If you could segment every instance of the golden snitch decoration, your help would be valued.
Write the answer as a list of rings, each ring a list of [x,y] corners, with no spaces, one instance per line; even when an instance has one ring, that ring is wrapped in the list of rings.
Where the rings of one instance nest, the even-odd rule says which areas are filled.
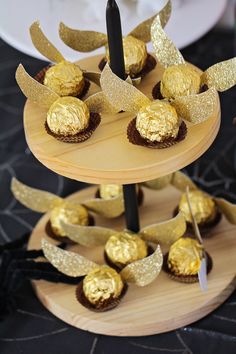
[[[108,101],[103,93],[99,92],[89,97],[84,101],[83,101],[76,97],[69,96],[61,97],[55,92],[48,87],[40,83],[29,75],[20,63],[16,71],[16,80],[23,94],[31,101],[41,106],[46,109],[45,118],[45,128],[48,133],[58,140],[68,143],[80,143],[90,138],[100,123],[101,120],[100,113],[113,113],[117,112],[113,106]]]
[[[151,38],[150,35],[150,28],[155,16],[152,17],[141,23],[126,36],[123,39],[124,60],[125,66],[125,71],[132,79],[143,77],[154,68],[156,64],[156,60],[147,52],[146,43],[150,42]],[[99,64],[99,68],[102,70],[107,62],[109,62],[109,52],[107,43],[108,43],[107,35],[99,32],[91,31],[85,31],[72,29],[66,26],[64,23],[60,23],[59,34],[63,42],[71,48],[81,52],[89,52],[101,47],[106,46],[106,55]],[[164,27],[168,21],[171,13],[171,1],[169,0],[164,8],[159,13],[162,26]]]
[[[73,277],[86,276],[78,285],[76,289],[76,296],[80,304],[91,310],[100,312],[110,310],[118,305],[125,294],[127,287],[127,283],[132,283],[138,286],[143,287],[148,285],[154,281],[158,276],[161,270],[163,261],[163,256],[159,245],[157,246],[153,254],[143,259],[132,262],[122,269],[119,273],[114,269],[108,266],[95,263],[76,253],[60,249],[60,248],[50,243],[46,240],[42,238],[42,248],[45,258],[57,269],[64,274]]]
[[[91,80],[99,86],[100,73],[96,72],[88,72],[80,68],[77,64],[67,61],[64,57],[49,40],[41,30],[39,21],[35,21],[30,27],[30,33],[31,39],[36,49],[44,56],[55,64],[42,70],[36,77],[38,80],[57,94],[62,97],[72,96],[82,98],[88,91]]]
[[[153,97],[161,99],[165,98],[173,103],[172,104],[177,110],[180,116],[193,123],[199,123],[207,119],[211,112],[217,99],[216,91],[222,92],[231,88],[236,84],[236,57],[225,61],[220,62],[210,67],[204,73],[189,63],[186,63],[182,55],[165,33],[161,25],[160,17],[157,15],[151,27],[151,36],[155,55],[160,63],[164,68],[164,72],[161,81],[153,88]]]
[[[76,202],[76,200],[66,200],[54,194],[41,190],[30,187],[22,183],[15,178],[13,178],[11,184],[11,190],[15,198],[26,207],[40,213],[45,213],[50,211],[49,221],[46,226],[46,231],[48,235],[59,240],[63,240],[63,238],[68,242],[68,238],[64,230],[61,225],[61,221],[82,226],[93,225],[94,221],[91,212],[96,213],[107,218],[113,218],[122,213],[124,209],[123,198],[119,197],[119,198],[108,200],[98,199],[89,199],[81,203]]]
[[[110,103],[114,105],[118,111],[122,111],[129,112],[137,116],[129,123],[127,130],[127,134],[129,141],[133,144],[139,145],[151,148],[166,148],[183,140],[187,133],[187,128],[183,119],[190,120],[193,124],[197,124],[205,120],[212,114],[218,101],[218,95],[216,90],[212,88],[198,96],[198,105],[193,104],[188,108],[188,112],[191,111],[191,116],[195,118],[191,120],[185,110],[186,106],[183,101],[180,106],[166,100],[151,100],[134,86],[121,79],[113,73],[107,63],[101,74],[100,82],[102,91]],[[204,110],[204,116],[200,116],[198,112]],[[194,119],[198,116],[198,120]]]

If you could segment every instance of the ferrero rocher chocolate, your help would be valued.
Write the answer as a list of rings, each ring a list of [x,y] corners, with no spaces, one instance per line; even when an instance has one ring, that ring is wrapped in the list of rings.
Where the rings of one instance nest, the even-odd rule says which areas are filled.
[[[62,61],[48,69],[45,74],[44,80],[44,84],[55,92],[60,96],[78,96],[82,92],[85,83],[82,71],[80,69],[77,65],[67,61]]]
[[[89,272],[86,276],[83,281],[83,291],[85,296],[90,303],[96,306],[102,307],[103,304],[107,304],[109,301],[119,297],[122,291],[124,284],[120,275],[113,269],[107,266],[100,266]]]
[[[155,141],[159,142],[163,142],[169,138],[176,138],[178,134],[181,121],[177,114],[176,110],[169,103],[162,100],[154,100],[148,105],[143,106],[139,111],[137,115],[136,122],[136,128],[140,134],[143,138],[153,142]]]
[[[145,258],[147,256],[148,252],[146,243],[137,235],[126,232],[120,232],[110,237],[107,242],[105,246],[105,251],[107,256],[112,263],[121,268],[137,260]]]
[[[50,130],[54,133],[58,135],[68,136],[75,135],[82,131],[86,129],[89,123],[90,113],[88,108],[86,104],[82,101],[77,98],[73,97],[60,97],[53,103],[47,113],[47,124]]]
[[[121,196],[123,194],[123,190],[121,185],[117,184],[103,184],[99,186],[99,192],[100,198],[107,200]]]
[[[193,190],[189,191],[189,197],[192,208],[192,211],[197,223],[200,224],[204,224],[213,220],[216,216],[217,212],[217,208],[216,204],[212,198],[205,193],[199,190]],[[185,218],[187,222],[191,223],[192,221],[188,205],[186,193],[184,193],[181,198],[180,201],[179,206],[179,210],[183,213]]]
[[[199,93],[200,89],[201,81],[200,75],[195,68],[187,64],[180,64],[178,65],[174,65],[167,68],[164,72],[161,82],[160,89],[161,93],[164,98],[173,99],[179,96],[185,96]]]
[[[87,209],[83,207],[84,206],[78,204],[74,204],[70,202],[63,202],[62,204],[52,209],[50,216],[50,221],[51,227],[53,231],[56,236],[66,236],[65,232],[64,231],[61,226],[61,221],[62,221],[69,224],[76,224],[84,226],[87,226],[89,222],[89,217]]]
[[[177,275],[196,275],[200,268],[203,251],[201,244],[196,240],[191,238],[185,237],[187,238],[181,238],[174,243],[170,248],[168,256],[168,266],[171,271]]]
[[[147,53],[146,44],[142,41],[130,35],[124,37],[123,40],[124,60],[125,64],[125,70],[126,74],[131,76],[132,77],[136,75],[141,72],[141,71],[145,65],[147,58]],[[109,50],[107,46],[106,51],[106,58],[109,62]]]

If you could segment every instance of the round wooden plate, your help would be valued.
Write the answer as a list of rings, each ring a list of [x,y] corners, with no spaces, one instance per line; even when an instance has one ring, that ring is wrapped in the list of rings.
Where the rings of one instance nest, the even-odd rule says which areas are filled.
[[[34,286],[37,296],[49,311],[64,321],[75,327],[95,333],[118,336],[139,336],[155,334],[170,331],[198,320],[212,311],[225,301],[235,288],[236,282],[235,276],[236,262],[236,239],[235,235],[236,227],[230,224],[223,218],[220,224],[214,229],[212,239],[205,239],[205,247],[213,259],[213,269],[208,277],[208,291],[203,293],[200,289],[199,284],[184,284],[172,281],[163,271],[151,285],[141,288],[130,285],[127,293],[118,307],[110,311],[102,313],[91,312],[78,303],[75,297],[75,286],[62,284],[56,284],[44,281],[33,281]],[[170,218],[180,196],[179,192],[171,186],[160,191],[153,191],[145,190],[145,204],[140,208],[141,224],[143,226]],[[42,237],[46,237],[44,229],[49,215],[44,215],[36,226],[30,238],[29,249],[39,249]],[[102,247],[90,249],[74,245],[71,249],[100,264],[104,263]],[[97,225],[110,227],[122,230],[125,226],[124,217],[113,220],[106,220],[97,216]],[[92,187],[70,196],[82,202],[94,195],[96,189]]]
[[[30,149],[37,159],[48,168],[61,175],[77,180],[90,183],[115,183],[124,184],[141,182],[165,175],[180,169],[194,161],[206,151],[215,139],[220,125],[220,105],[218,101],[214,114],[204,123],[194,126],[187,123],[188,127],[188,133],[185,140],[169,148],[161,150],[151,149],[130,144],[126,136],[127,126],[133,115],[126,113],[120,113],[116,115],[103,115],[101,124],[90,139],[80,144],[69,144],[58,141],[46,133],[44,126],[46,115],[46,111],[28,100],[26,103],[24,113],[24,124],[26,139]],[[151,92],[154,85],[160,80],[163,70],[158,64],[155,69],[145,77],[138,88],[151,98]],[[97,66],[102,56],[94,56],[78,62],[83,69],[92,70],[98,70]],[[98,91],[98,87],[92,84],[89,94]]]

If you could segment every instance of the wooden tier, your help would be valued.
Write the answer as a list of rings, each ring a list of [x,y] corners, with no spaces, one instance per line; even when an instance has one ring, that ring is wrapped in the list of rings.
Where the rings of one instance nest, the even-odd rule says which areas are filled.
[[[115,115],[103,115],[101,124],[90,139],[80,144],[73,144],[63,143],[58,141],[46,133],[44,126],[47,111],[27,100],[24,112],[24,125],[26,138],[30,149],[37,159],[48,168],[61,175],[77,180],[90,183],[115,183],[124,184],[141,182],[165,175],[182,168],[194,161],[204,153],[210,146],[216,137],[220,124],[220,103],[218,102],[213,115],[205,122],[199,125],[195,126],[188,124],[188,133],[186,139],[176,145],[166,149],[161,150],[151,149],[134,145],[128,142],[126,135],[127,126],[133,116],[126,113],[122,113]],[[160,80],[163,70],[158,64],[154,70],[146,76],[138,88],[150,97],[153,86]],[[102,56],[95,56],[79,61],[81,68],[89,70],[97,70],[97,66]],[[98,87],[92,84],[89,94],[98,91]]]
[[[110,311],[102,313],[91,312],[78,303],[75,297],[75,286],[62,284],[56,284],[44,281],[34,281],[33,283],[37,296],[47,309],[59,318],[73,326],[91,332],[117,336],[141,336],[170,331],[198,320],[206,315],[222,304],[235,289],[236,249],[236,239],[235,235],[236,227],[230,224],[224,219],[212,232],[213,237],[205,240],[205,246],[213,260],[213,268],[208,277],[208,292],[202,293],[198,284],[181,284],[170,279],[164,272],[149,286],[142,288],[130,285],[127,293],[118,307]],[[171,217],[173,210],[179,201],[180,193],[171,186],[157,192],[145,190],[145,203],[140,209],[142,227]],[[44,229],[49,215],[44,215],[36,226],[29,241],[29,249],[40,249],[41,238],[46,237]],[[86,249],[80,246],[73,246],[71,249],[101,264],[104,264],[103,253],[103,248]],[[97,217],[96,219],[97,225],[110,227],[122,230],[125,224],[123,217],[113,220],[107,220]],[[94,195],[96,188],[92,187],[77,193],[71,196],[81,202]]]

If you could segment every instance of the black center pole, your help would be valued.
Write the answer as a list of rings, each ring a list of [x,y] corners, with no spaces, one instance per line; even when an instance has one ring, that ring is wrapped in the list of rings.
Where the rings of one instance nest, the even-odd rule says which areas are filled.
[[[125,80],[126,77],[125,72],[124,57],[123,50],[122,33],[120,17],[119,9],[115,0],[107,0],[106,18],[108,41],[109,52],[110,60],[110,66],[113,72],[122,79]],[[123,185],[124,202],[125,206],[126,226],[128,230],[135,232],[139,232],[139,219],[137,198],[136,185],[134,184]]]

